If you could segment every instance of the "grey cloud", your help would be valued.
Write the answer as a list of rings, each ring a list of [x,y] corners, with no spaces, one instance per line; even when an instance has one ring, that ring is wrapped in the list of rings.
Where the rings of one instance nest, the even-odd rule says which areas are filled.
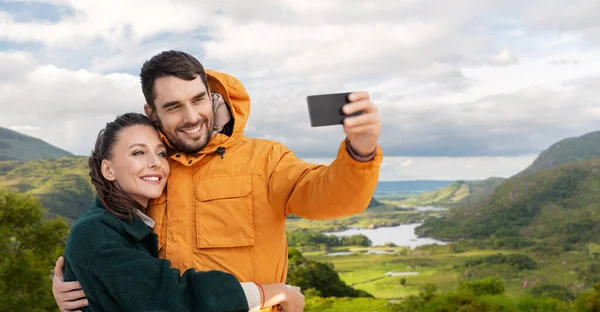
[[[600,42],[600,24],[597,23],[600,18],[600,7],[597,0],[578,0],[566,2],[559,0],[551,0],[549,1],[542,1],[524,2],[521,16],[526,27],[531,30],[537,32],[555,32],[570,33],[574,35],[581,35],[587,42],[594,43]]]
[[[72,71],[51,66],[42,66],[30,58],[16,57],[8,58],[0,57],[0,68],[11,68],[15,71],[11,76],[9,82],[3,82],[0,78],[0,96],[3,112],[0,116],[0,125],[7,127],[20,127],[24,133],[38,137],[72,152],[88,154],[99,129],[118,114],[131,111],[142,112],[143,102],[137,77],[119,74],[103,75],[82,70]]]
[[[16,84],[21,83],[26,79],[26,74],[34,69],[36,65],[31,59],[32,55],[28,53],[24,52],[4,52],[0,51],[0,62],[2,69],[0,72],[0,83],[12,84]]]
[[[520,64],[522,53],[515,41],[528,41],[541,32],[565,32],[584,33],[587,39],[598,34],[598,15],[591,1],[578,1],[566,10],[578,18],[562,16],[564,5],[561,1],[546,2],[538,1],[518,6],[516,1],[482,1],[470,0],[446,2],[434,1],[339,1],[325,7],[307,2],[256,1],[249,5],[244,1],[180,1],[194,9],[214,13],[192,32],[185,28],[173,29],[138,42],[128,41],[126,31],[109,43],[99,39],[81,41],[84,46],[47,46],[23,61],[4,61],[0,56],[0,67],[19,74],[0,74],[0,95],[5,103],[24,103],[3,108],[5,113],[0,119],[1,125],[41,127],[40,135],[51,133],[58,135],[50,141],[75,152],[88,150],[99,127],[118,113],[141,110],[143,100],[136,75],[142,62],[156,52],[172,48],[185,50],[197,56],[210,68],[221,69],[238,77],[244,82],[254,102],[247,130],[247,135],[279,140],[304,157],[333,157],[344,135],[340,127],[310,128],[304,98],[310,94],[347,91],[393,82],[372,94],[384,104],[381,110],[384,122],[381,143],[387,155],[444,156],[517,155],[536,153],[561,138],[585,133],[596,129],[599,81],[595,77],[571,82],[563,87],[570,90],[554,91],[536,88],[503,95],[494,95],[460,103],[432,103],[420,97],[438,97],[466,90],[478,83],[465,76],[464,69],[487,65],[508,66]],[[522,9],[524,18],[509,26],[523,29],[523,36],[499,45],[490,30],[497,19],[513,16]],[[104,75],[112,72],[127,72],[133,75]],[[572,61],[566,60],[555,65],[570,66]],[[60,135],[70,138],[61,143]]]
[[[600,17],[600,8],[597,1],[593,0],[580,0],[570,1],[566,6],[564,1],[556,0],[538,2],[537,1],[526,3],[524,5],[523,17],[526,22],[536,27],[554,30],[582,30],[586,31],[599,29],[598,20]]]
[[[598,120],[600,116],[600,77],[589,77],[568,82],[564,85],[574,90],[568,92],[540,89],[519,91],[511,94],[490,96],[471,102],[452,105],[423,105],[416,107],[404,108],[407,104],[400,103],[393,107],[387,107],[381,110],[383,125],[380,143],[387,155],[398,156],[444,156],[453,157],[476,156],[512,156],[536,154],[558,140],[568,137],[581,135],[588,132],[599,130]],[[287,111],[279,112],[269,111],[268,105],[278,105],[276,101],[260,94],[262,105],[255,105],[251,120],[252,127],[247,135],[259,137],[268,137],[280,140],[294,150],[302,157],[333,157],[339,144],[345,135],[340,127],[310,128],[307,114],[304,103],[299,99],[286,101],[291,104]],[[252,119],[256,115],[264,116],[260,120]]]

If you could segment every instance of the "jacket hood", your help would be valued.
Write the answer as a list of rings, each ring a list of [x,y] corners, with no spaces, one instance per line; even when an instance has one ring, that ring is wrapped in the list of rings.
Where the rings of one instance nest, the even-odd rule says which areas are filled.
[[[242,136],[249,117],[250,109],[250,98],[243,84],[236,78],[227,74],[211,70],[206,70],[208,84],[211,91],[221,94],[229,107],[233,118],[235,121],[232,137]]]

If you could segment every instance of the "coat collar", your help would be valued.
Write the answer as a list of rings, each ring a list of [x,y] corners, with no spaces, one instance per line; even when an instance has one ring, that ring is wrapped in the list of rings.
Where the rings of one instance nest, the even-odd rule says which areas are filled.
[[[152,233],[152,229],[143,221],[136,215],[131,222],[126,221],[115,217],[115,218],[121,226],[124,231],[130,236],[137,241],[140,241],[150,234]],[[102,204],[96,195],[95,204],[98,208],[106,210]]]

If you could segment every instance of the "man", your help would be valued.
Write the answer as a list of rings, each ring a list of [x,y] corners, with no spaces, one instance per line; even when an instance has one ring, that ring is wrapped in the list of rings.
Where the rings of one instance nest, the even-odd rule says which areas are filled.
[[[287,242],[285,232],[285,219],[290,214],[309,219],[331,219],[360,213],[367,207],[377,185],[382,153],[377,143],[381,128],[381,121],[377,108],[371,102],[367,92],[354,92],[349,97],[350,103],[343,108],[345,114],[363,111],[361,115],[345,118],[343,128],[347,137],[341,142],[336,159],[328,166],[309,164],[297,158],[289,149],[274,141],[250,138],[242,134],[249,115],[250,103],[249,97],[240,81],[229,75],[204,69],[198,60],[188,54],[177,51],[167,51],[154,56],[143,65],[140,75],[143,93],[146,101],[145,112],[154,122],[163,140],[171,149],[169,160],[171,168],[166,194],[151,204],[148,214],[156,223],[154,230],[159,236],[160,256],[169,260],[177,269],[220,270],[234,274],[241,282],[250,281],[261,283],[285,282],[287,271]],[[82,294],[76,282],[64,283],[58,275],[54,280],[53,290],[60,308],[76,309],[82,300],[66,301],[81,298]]]

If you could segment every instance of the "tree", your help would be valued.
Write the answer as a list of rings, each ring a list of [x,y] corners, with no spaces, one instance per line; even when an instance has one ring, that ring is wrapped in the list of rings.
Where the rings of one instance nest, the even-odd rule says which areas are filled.
[[[585,307],[591,311],[596,311],[600,310],[600,283],[595,285],[594,286],[594,291],[593,295],[590,296],[585,299]]]
[[[401,278],[400,283],[403,287],[404,286],[406,285],[406,278]]]
[[[432,283],[427,283],[422,289],[419,294],[419,296],[424,302],[428,302],[432,300],[436,295],[437,291],[438,290],[436,285]]]
[[[310,290],[310,292],[305,292],[306,296],[318,294],[323,297],[374,297],[368,293],[361,290],[357,290],[347,285],[340,279],[338,274],[334,269],[333,265],[329,263],[322,263],[306,259],[298,250],[291,248],[288,253],[289,264],[288,268],[287,283],[293,285],[297,286],[305,290]]]
[[[358,234],[356,235],[341,237],[339,239],[339,245],[344,246],[357,246],[368,247],[372,246],[372,242],[369,238],[362,234]]]
[[[490,276],[485,278],[471,281],[460,281],[458,289],[459,291],[468,292],[472,292],[475,296],[486,295],[496,295],[504,293],[505,287],[503,280],[498,277],[494,276]]]
[[[574,294],[569,289],[565,287],[560,285],[550,284],[543,285],[538,285],[532,288],[529,292],[532,296],[537,298],[544,297],[551,297],[563,301],[573,301],[575,298]]]
[[[301,229],[287,233],[288,246],[293,247],[320,246],[334,247],[339,246],[359,246],[368,247],[373,245],[370,239],[364,235],[360,234],[349,236],[337,237],[333,235],[326,235],[306,229]]]
[[[583,312],[593,312],[600,311],[600,282],[593,287],[594,291],[592,292],[583,293],[582,295],[575,300],[572,311]]]
[[[51,271],[58,256],[63,252],[65,239],[68,232],[68,226],[64,220],[58,218],[46,219],[44,215],[46,211],[35,197],[0,190],[0,252],[2,256],[0,260],[0,306],[2,311],[55,311],[57,308],[52,295],[51,286]]]

